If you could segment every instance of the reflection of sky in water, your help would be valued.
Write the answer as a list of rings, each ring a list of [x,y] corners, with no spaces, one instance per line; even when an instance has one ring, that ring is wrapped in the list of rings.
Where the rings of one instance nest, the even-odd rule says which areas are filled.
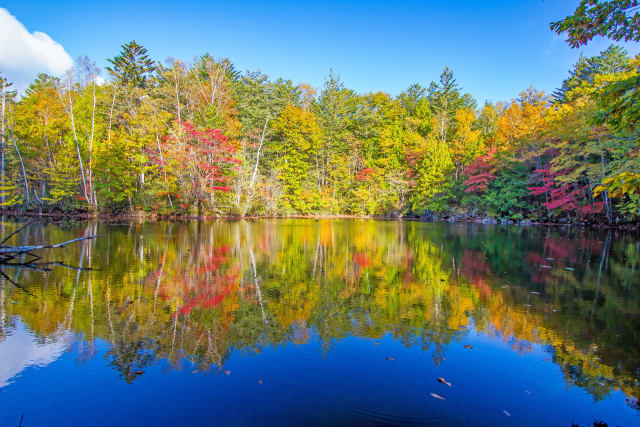
[[[12,328],[10,333],[3,342],[0,342],[0,388],[4,387],[11,384],[13,378],[29,367],[44,367],[58,359],[66,348],[64,337],[59,337],[53,342],[49,342],[42,344],[37,343],[33,334],[25,328],[23,324],[19,319],[15,319],[15,327]]]
[[[97,338],[94,356],[83,360],[80,337],[67,339],[69,352],[62,343],[40,346],[20,322],[16,322],[13,338],[0,344],[0,361],[12,352],[21,356],[1,375],[14,377],[0,393],[0,424],[11,424],[25,413],[25,425],[111,425],[137,419],[153,425],[201,424],[233,425],[298,425],[312,422],[318,425],[377,424],[512,425],[555,425],[551,420],[567,419],[566,413],[572,414],[571,419],[582,423],[604,418],[614,425],[632,425],[639,416],[627,408],[621,413],[619,403],[623,396],[619,391],[595,405],[582,388],[566,384],[557,366],[549,361],[552,351],[544,345],[530,344],[525,352],[514,351],[511,340],[477,331],[470,325],[461,340],[443,346],[438,363],[434,363],[431,352],[418,345],[407,346],[389,333],[375,339],[348,336],[336,337],[328,349],[314,330],[298,324],[292,332],[292,340],[285,344],[264,348],[258,355],[232,351],[223,367],[203,371],[186,359],[176,365],[162,359],[151,365],[131,385],[121,381],[114,370],[104,367],[111,344]],[[41,369],[18,374],[31,365]],[[451,387],[438,382],[437,377],[444,377]]]

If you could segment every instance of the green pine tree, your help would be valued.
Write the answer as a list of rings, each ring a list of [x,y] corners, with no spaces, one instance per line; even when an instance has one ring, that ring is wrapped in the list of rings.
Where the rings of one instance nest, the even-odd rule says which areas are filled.
[[[150,59],[147,53],[147,49],[133,41],[121,46],[122,50],[120,54],[114,58],[108,60],[113,66],[106,69],[122,84],[143,88],[147,86],[149,76],[156,68],[154,61]]]

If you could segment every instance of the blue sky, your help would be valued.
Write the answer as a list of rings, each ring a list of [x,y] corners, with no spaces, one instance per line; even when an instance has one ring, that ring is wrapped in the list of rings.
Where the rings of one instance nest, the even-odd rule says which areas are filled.
[[[380,1],[219,1],[207,0],[157,1],[1,0],[0,4],[31,32],[42,32],[61,45],[72,58],[86,54],[103,68],[107,58],[117,55],[121,44],[134,39],[146,47],[154,59],[159,60],[172,56],[189,62],[197,55],[209,52],[215,57],[227,57],[240,69],[260,70],[272,77],[283,77],[321,87],[330,67],[340,75],[346,86],[359,92],[384,91],[395,95],[414,82],[426,85],[437,79],[444,66],[452,68],[459,84],[481,103],[486,99],[494,101],[511,99],[530,85],[549,92],[558,87],[579,54],[593,55],[607,47],[611,42],[600,38],[582,50],[570,49],[561,37],[549,31],[549,22],[562,18],[574,10],[579,0],[568,0]],[[626,44],[632,55],[640,52],[639,44]]]

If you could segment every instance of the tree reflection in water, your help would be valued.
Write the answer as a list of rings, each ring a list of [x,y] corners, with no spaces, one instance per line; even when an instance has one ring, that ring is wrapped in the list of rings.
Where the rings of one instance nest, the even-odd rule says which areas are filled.
[[[597,233],[583,230],[347,220],[260,220],[181,223],[30,225],[30,233],[46,241],[67,240],[90,231],[104,237],[50,253],[63,263],[93,270],[55,268],[48,272],[21,270],[12,278],[23,290],[4,278],[0,283],[0,343],[10,332],[16,315],[42,340],[55,340],[61,331],[71,331],[82,346],[79,358],[94,358],[96,337],[110,344],[106,362],[131,383],[158,359],[167,360],[171,369],[181,369],[188,360],[198,371],[221,370],[231,353],[253,354],[287,343],[304,344],[316,336],[324,352],[330,352],[337,341],[349,336],[376,339],[388,335],[407,346],[417,346],[430,354],[436,365],[446,357],[449,346],[464,339],[471,329],[510,344],[514,352],[528,353],[534,344],[545,344],[552,362],[561,368],[567,382],[587,390],[595,399],[602,399],[614,390],[622,390],[632,401],[639,395],[640,349],[640,292],[638,285],[640,250],[638,237],[614,232]]]

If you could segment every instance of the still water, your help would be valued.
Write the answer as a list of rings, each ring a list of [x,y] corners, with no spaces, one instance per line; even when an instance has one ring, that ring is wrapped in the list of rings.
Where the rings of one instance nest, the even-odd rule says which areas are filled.
[[[359,424],[512,425],[640,425],[640,238],[631,234],[555,228],[353,220],[258,220],[252,221],[34,224],[11,240],[10,244],[56,243],[95,233],[101,237],[41,253],[43,262],[58,262],[35,268],[3,267],[0,285],[0,425],[75,425],[314,425]],[[4,222],[4,236],[17,226]]]

